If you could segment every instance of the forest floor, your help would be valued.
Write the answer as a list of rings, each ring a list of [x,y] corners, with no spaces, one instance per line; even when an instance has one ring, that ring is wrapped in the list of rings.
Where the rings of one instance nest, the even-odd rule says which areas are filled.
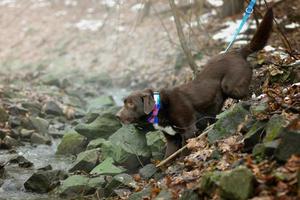
[[[25,151],[32,151],[31,145],[12,150],[0,150],[0,187],[0,199],[12,199],[22,195],[28,199],[41,198],[47,199],[47,196],[31,196],[24,192],[23,183],[36,169],[48,163],[56,163],[52,168],[61,170],[68,167],[71,161],[54,158],[58,142],[51,137],[62,137],[61,131],[73,127],[76,122],[75,115],[81,115],[81,108],[88,106],[88,102],[101,95],[112,95],[120,106],[122,97],[132,90],[148,87],[158,88],[173,86],[191,80],[193,75],[183,54],[178,38],[175,25],[168,6],[164,1],[158,1],[153,6],[148,16],[142,19],[141,1],[78,1],[74,0],[56,1],[42,0],[38,1],[0,0],[0,82],[1,106],[8,115],[0,120],[0,148],[7,148],[5,137],[10,136],[15,139],[27,134],[15,128],[21,126],[24,130],[31,129],[31,125],[25,126],[16,120],[19,116],[26,117],[36,116],[30,109],[43,110],[41,116],[49,121],[49,129],[54,130],[50,137],[52,147],[34,150],[28,156]],[[150,187],[147,196],[151,199],[164,194],[175,199],[182,197],[184,191],[195,192],[205,199],[220,199],[219,189],[212,190],[207,194],[200,185],[204,174],[216,171],[229,171],[239,164],[250,169],[256,180],[254,193],[255,199],[299,199],[299,180],[300,156],[293,156],[283,162],[278,162],[273,158],[261,158],[244,151],[244,142],[241,138],[249,124],[243,121],[232,135],[213,144],[208,143],[208,139],[198,140],[193,138],[188,144],[191,153],[188,157],[178,159],[161,168],[163,176],[159,180],[155,179],[144,180],[139,174],[132,175],[138,186],[118,194],[117,198],[126,199],[132,192],[136,193]],[[249,59],[255,68],[249,98],[252,106],[267,102],[266,110],[255,117],[255,121],[267,122],[275,115],[284,116],[286,121],[285,130],[299,132],[299,83],[300,17],[299,13],[300,1],[284,0],[276,4],[274,11],[278,23],[284,34],[274,30],[266,48]],[[234,30],[228,30],[229,22],[236,25],[236,20],[241,18],[241,14],[223,19],[218,18],[218,6],[208,4],[203,10],[203,14],[198,24],[195,11],[186,12],[184,28],[189,45],[200,69],[210,57],[223,51]],[[23,176],[16,182],[2,181],[2,169],[15,155],[21,155],[34,163],[35,168],[27,171],[22,168],[8,167],[12,177],[23,171]],[[249,27],[239,38],[235,47],[241,46],[247,42],[256,28],[254,19]],[[55,102],[60,109],[58,118],[52,118],[44,113],[48,101]],[[31,138],[24,138],[35,147],[48,142],[48,136],[43,135],[42,142],[34,143]],[[223,109],[236,106],[235,101],[229,99]],[[45,162],[39,162],[39,156],[49,156]],[[262,6],[258,9],[263,13],[266,7]],[[284,37],[288,38],[288,43],[284,42]],[[214,188],[213,180],[210,186]],[[25,103],[32,102],[33,106]]]

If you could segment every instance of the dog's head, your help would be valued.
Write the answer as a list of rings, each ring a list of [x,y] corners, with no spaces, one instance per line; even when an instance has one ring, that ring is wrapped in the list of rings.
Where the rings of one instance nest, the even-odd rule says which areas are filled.
[[[119,120],[124,124],[128,124],[136,122],[141,118],[146,116],[150,114],[154,107],[155,103],[153,96],[153,91],[150,89],[144,89],[146,90],[138,91],[134,92],[124,99],[124,104],[122,108],[116,115]]]

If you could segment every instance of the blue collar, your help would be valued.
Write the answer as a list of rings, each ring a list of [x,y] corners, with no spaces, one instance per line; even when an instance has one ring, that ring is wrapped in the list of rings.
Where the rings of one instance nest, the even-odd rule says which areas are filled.
[[[148,122],[154,124],[156,124],[157,126],[158,122],[158,115],[160,108],[161,104],[160,106],[160,96],[159,92],[154,92],[153,96],[154,98],[155,104],[153,109],[152,112],[151,116],[148,118]]]

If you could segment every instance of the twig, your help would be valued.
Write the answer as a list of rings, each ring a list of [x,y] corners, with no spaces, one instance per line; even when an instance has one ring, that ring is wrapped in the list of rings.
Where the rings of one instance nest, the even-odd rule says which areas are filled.
[[[184,145],[184,146],[165,159],[162,161],[156,166],[157,168],[162,166],[164,165],[174,158],[183,151],[187,148],[187,145]],[[206,137],[206,136],[211,129],[212,129],[214,124],[213,124],[209,126],[208,125],[207,129],[198,136],[197,135],[197,139],[201,139],[205,137]]]
[[[169,0],[169,2],[174,18],[177,31],[180,43],[181,43],[181,46],[187,58],[189,65],[195,75],[197,72],[198,67],[194,61],[193,58],[192,54],[189,48],[188,47],[183,31],[180,19],[177,12],[178,12],[178,10],[175,4],[174,0]]]

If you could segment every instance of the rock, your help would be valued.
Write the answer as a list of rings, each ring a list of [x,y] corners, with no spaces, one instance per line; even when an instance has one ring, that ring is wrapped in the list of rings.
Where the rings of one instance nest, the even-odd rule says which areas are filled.
[[[82,118],[82,122],[86,124],[89,124],[96,120],[96,118],[100,116],[100,115],[101,114],[97,113],[90,112],[88,113]]]
[[[71,198],[81,194],[82,195],[91,194],[93,190],[93,188],[89,187],[88,184],[89,178],[84,176],[78,175],[74,175],[67,178],[67,179],[62,182],[62,184],[59,189],[59,193],[61,197],[66,197]]]
[[[63,115],[63,111],[54,101],[50,101],[48,102],[43,106],[42,111],[47,114],[57,116],[61,116]]]
[[[25,157],[21,156],[17,156],[13,158],[8,162],[13,164],[17,164],[21,167],[24,168],[28,168],[33,166],[33,163],[27,160]]]
[[[27,191],[31,191],[39,193],[46,193],[54,189],[59,183],[59,181],[64,179],[68,176],[67,175],[64,171],[58,170],[54,170],[52,171],[39,171],[33,174],[24,184],[24,186]]]
[[[88,124],[80,124],[75,127],[75,130],[80,134],[84,136],[90,140],[101,138],[107,139],[110,136],[120,128],[121,128],[121,124],[117,119],[112,113],[106,113],[96,118],[92,123]]]
[[[27,118],[22,121],[22,125],[25,129],[32,130],[36,130],[37,133],[44,135],[46,135],[48,131],[49,123],[48,121],[42,118],[38,117],[30,117],[28,118]]]
[[[0,107],[0,123],[4,123],[8,121],[9,117],[9,116],[5,109]]]
[[[208,172],[202,176],[200,180],[199,187],[200,192],[209,195],[211,195],[218,186],[222,175],[222,172],[216,171],[212,172]]]
[[[254,189],[254,177],[249,169],[245,167],[239,167],[222,175],[221,179],[220,180],[220,186],[221,192],[220,194],[222,198],[233,200],[244,200],[248,199],[253,195]]]
[[[259,117],[262,115],[266,115],[267,113],[268,107],[268,103],[263,101],[264,102],[259,102],[258,104],[254,104],[250,107],[250,111],[252,115]]]
[[[77,170],[83,171],[87,173],[88,173],[99,163],[100,155],[100,149],[94,149],[86,151],[79,153],[75,162],[71,168],[70,167],[69,172],[73,172]]]
[[[14,116],[23,115],[23,116],[27,114],[28,110],[24,108],[20,105],[12,104],[14,105],[11,105],[8,107],[9,111],[10,114]]]
[[[266,135],[263,141],[266,142],[270,142],[278,138],[280,133],[285,125],[286,125],[286,121],[283,116],[279,115],[273,115],[270,119],[268,123],[267,122],[266,131]]]
[[[33,132],[30,138],[31,143],[34,144],[42,144],[51,145],[51,143],[52,143],[50,138],[44,136],[34,132],[34,134]]]
[[[85,137],[81,135],[74,131],[69,131],[64,134],[64,136],[61,142],[58,146],[56,154],[69,154],[76,155],[81,152],[85,150],[87,143],[87,141]]]
[[[61,84],[59,79],[57,78],[59,77],[52,74],[47,74],[41,77],[41,79],[42,83],[46,85],[60,87]]]
[[[287,161],[290,157],[291,155],[296,154],[300,154],[300,131],[294,131],[284,128],[280,134],[280,143],[278,147],[275,151],[275,157],[280,161]]]
[[[91,140],[88,145],[87,148],[87,150],[98,148],[99,148],[104,144],[106,140],[102,138],[98,138],[98,139]]]
[[[138,192],[133,193],[129,196],[128,200],[137,200],[146,199],[150,199],[151,196],[151,192],[152,190],[150,186],[148,186],[142,190]]]
[[[38,170],[41,171],[45,171],[52,170],[53,169],[51,165],[47,165],[47,166],[39,168]]]
[[[22,129],[21,128],[20,135],[21,138],[29,139],[31,136],[35,131],[34,130]]]
[[[118,167],[114,165],[114,160],[111,158],[109,157],[107,158],[93,169],[91,172],[91,174],[106,175],[115,175],[120,174],[126,171],[127,170],[122,167]]]
[[[160,131],[151,131],[153,132],[149,132],[146,134],[147,144],[151,150],[152,158],[156,160],[162,160],[164,157],[165,147],[166,145],[165,138],[162,132]]]
[[[9,119],[9,124],[11,128],[15,128],[19,126],[21,126],[22,120],[19,116],[10,116]]]
[[[36,116],[40,114],[42,107],[43,106],[39,103],[35,102],[23,102],[21,105],[31,113],[29,114],[32,114]]]
[[[4,163],[0,162],[0,188],[1,186],[1,181],[4,177],[5,179],[5,173],[6,175],[5,168],[6,163]]]
[[[59,187],[58,192],[61,197],[66,197],[71,198],[78,197],[78,196],[91,194],[95,191],[97,187],[103,187],[107,183],[106,182],[103,176],[93,178],[89,178],[84,176],[78,175],[74,175],[67,178],[67,179],[63,181],[61,186]]]
[[[109,74],[107,73],[103,73],[103,72],[99,74],[98,73],[93,75],[93,76],[89,78],[84,80],[86,82],[84,83],[89,83],[89,84],[91,83],[96,84],[102,87],[107,88],[112,86],[113,82]]]
[[[2,145],[6,146],[7,148],[8,149],[12,149],[10,148],[16,147],[21,145],[20,142],[13,138],[9,136],[5,136],[3,140],[2,141]]]
[[[181,193],[181,198],[180,196],[179,200],[199,200],[200,198],[196,192],[192,190],[187,189],[185,190]]]
[[[113,177],[113,178],[105,187],[105,196],[108,196],[112,194],[115,189],[126,188],[130,188],[134,189],[137,188],[137,184],[130,175],[123,173],[124,174],[119,174]]]
[[[244,137],[244,145],[243,150],[247,152],[253,149],[254,146],[260,142],[261,142],[266,124],[265,122],[258,121],[254,123],[250,129],[246,134]]]
[[[145,134],[139,132],[139,130],[132,125],[126,125],[119,129],[119,130],[109,137],[109,140],[103,144],[102,148],[102,154],[104,158],[109,157],[113,158],[116,163],[124,167],[129,170],[133,170],[140,166],[140,162],[144,163],[150,159],[151,153],[149,148],[146,143],[146,139]]]
[[[173,199],[172,193],[165,188],[163,188],[160,192],[156,198],[153,199],[155,200],[168,200]]]
[[[106,108],[110,107],[115,106],[115,102],[112,96],[101,96],[99,97],[98,97],[89,101],[87,104],[88,104],[88,111],[92,111],[97,110],[102,111],[100,110]]]
[[[145,179],[150,179],[157,171],[157,169],[155,165],[153,164],[148,164],[143,167],[144,168],[139,169],[139,173],[141,176],[142,177]]]
[[[0,139],[2,139],[7,135],[7,131],[6,130],[0,129]]]
[[[243,103],[238,103],[240,104],[236,104],[233,108],[222,113],[217,117],[218,119],[211,131],[208,134],[208,139],[210,143],[214,143],[217,140],[225,138],[235,133],[236,133],[237,129],[240,124],[244,122],[245,118],[249,113],[244,107]]]

